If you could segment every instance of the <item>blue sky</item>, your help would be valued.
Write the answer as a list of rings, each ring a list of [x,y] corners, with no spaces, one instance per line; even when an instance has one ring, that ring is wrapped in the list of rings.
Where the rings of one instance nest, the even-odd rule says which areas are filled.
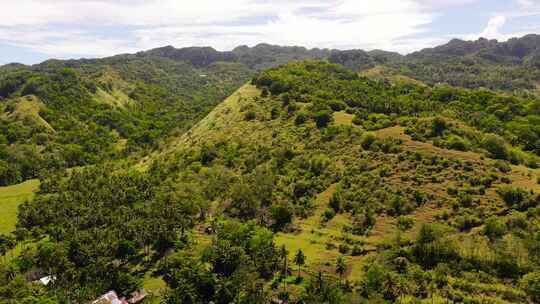
[[[167,45],[178,47],[193,46],[212,46],[219,50],[229,50],[239,45],[253,45],[262,42],[284,45],[300,45],[305,47],[381,49],[406,53],[444,43],[453,38],[474,39],[481,37],[503,40],[531,33],[540,33],[540,0],[301,0],[297,1],[285,0],[264,1],[260,0],[199,0],[195,1],[177,0],[2,0],[0,12],[0,64],[19,62],[27,64],[37,63],[50,58],[60,59],[102,57],[123,53],[130,53]]]

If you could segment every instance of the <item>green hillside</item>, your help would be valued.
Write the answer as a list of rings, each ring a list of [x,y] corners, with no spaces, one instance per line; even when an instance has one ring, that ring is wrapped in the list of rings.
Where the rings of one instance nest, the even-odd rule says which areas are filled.
[[[3,132],[0,138],[0,185],[8,185],[43,176],[62,169],[99,163],[139,153],[145,154],[167,141],[168,135],[178,136],[203,117],[216,105],[244,83],[258,71],[295,60],[320,59],[339,64],[373,79],[385,79],[418,85],[422,83],[432,86],[449,85],[474,89],[482,87],[530,98],[537,90],[540,79],[537,63],[540,40],[536,34],[503,42],[483,40],[471,41],[453,40],[445,45],[404,56],[395,53],[379,51],[311,49],[260,44],[253,47],[241,46],[227,52],[221,52],[209,47],[192,47],[179,49],[169,46],[135,54],[120,55],[101,59],[51,60],[32,66],[13,64],[0,66],[0,126]],[[534,134],[522,128],[524,119],[527,125],[535,123],[528,114],[537,115],[537,104],[526,104],[511,113],[520,119],[507,119],[499,115],[507,103],[516,103],[511,99],[498,102],[487,109],[505,124],[515,124],[520,134],[508,134],[515,145],[526,145],[528,150],[538,150],[538,130],[533,129]],[[494,125],[491,116],[474,123],[493,133],[501,133],[501,123]],[[454,98],[455,92],[441,90],[436,92],[440,98]],[[469,98],[490,99],[475,91]],[[459,100],[468,102],[462,95]]]
[[[539,303],[540,299],[540,106],[538,62],[540,41],[535,34],[505,42],[453,40],[445,45],[404,56],[384,51],[310,49],[263,44],[221,52],[209,47],[165,48],[99,59],[51,60],[32,66],[13,64],[0,66],[0,191],[0,303],[88,303],[111,289],[123,297],[142,287],[150,293],[148,303]],[[45,287],[32,282],[44,276],[55,277],[54,283]]]
[[[158,142],[173,132],[181,133],[202,117],[214,106],[240,86],[250,75],[250,71],[236,64],[215,63],[203,68],[196,68],[190,64],[157,57],[143,58],[129,56],[88,61],[50,61],[31,67],[22,66],[7,71],[0,76],[0,126],[3,131],[0,137],[0,184],[9,185],[33,178],[39,178],[61,169],[94,164],[125,157],[137,153],[143,153],[158,146]]]
[[[125,162],[97,165],[51,176],[43,181],[37,197],[20,207],[18,238],[38,243],[24,255],[24,263],[15,264],[15,278],[0,278],[5,286],[0,295],[9,299],[11,286],[31,271],[56,275],[57,281],[49,291],[33,291],[35,297],[57,301],[85,302],[112,288],[124,295],[140,286],[155,286],[155,300],[170,303],[264,303],[279,298],[294,303],[414,303],[418,302],[457,303],[535,303],[538,299],[537,287],[540,270],[538,227],[540,194],[538,154],[534,144],[537,97],[511,97],[484,90],[459,89],[443,86],[430,87],[404,78],[366,77],[324,61],[299,61],[256,73],[251,83],[244,85],[188,130],[167,140],[151,154]],[[21,298],[30,297],[32,288],[19,286]]]

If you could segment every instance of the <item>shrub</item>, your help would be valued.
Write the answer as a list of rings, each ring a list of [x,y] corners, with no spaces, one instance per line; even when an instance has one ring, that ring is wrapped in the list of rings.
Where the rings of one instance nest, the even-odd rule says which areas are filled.
[[[443,117],[437,117],[433,119],[431,129],[433,137],[434,136],[441,136],[446,128],[447,128],[447,124]]]
[[[367,296],[368,295],[374,293],[378,293],[383,291],[386,274],[388,270],[378,263],[372,263],[365,274],[362,284],[363,294]]]
[[[446,148],[462,151],[468,151],[469,149],[469,145],[466,140],[456,135],[453,135],[448,138],[446,142]]]
[[[332,115],[330,111],[326,110],[321,110],[323,111],[316,112],[313,116],[314,119],[318,128],[323,128],[327,126],[332,120]]]
[[[274,204],[270,209],[270,213],[273,219],[273,223],[272,227],[274,231],[278,231],[283,230],[286,226],[292,222],[293,215],[291,206],[284,204]]]
[[[474,216],[469,214],[461,216],[459,216],[456,220],[456,227],[461,231],[467,231],[471,229],[480,225],[481,225],[481,220]]]
[[[494,240],[503,236],[506,232],[506,226],[501,220],[496,217],[490,217],[490,218],[486,220],[483,231],[484,235],[486,235],[490,240]]]
[[[505,161],[499,160],[500,161],[496,161],[494,165],[500,172],[505,173],[511,172],[512,169],[509,163]]]
[[[524,203],[528,196],[527,192],[524,190],[519,188],[515,188],[508,186],[504,187],[502,187],[498,189],[497,188],[497,192],[502,198],[508,206],[513,207],[517,205],[520,205]]]
[[[417,241],[412,251],[413,255],[419,263],[427,267],[431,267],[440,262],[447,262],[450,260],[456,259],[458,255],[457,251],[453,243],[449,240],[444,238],[445,230],[440,226],[428,224],[423,224],[417,237]]]
[[[473,203],[473,199],[471,195],[469,194],[462,193],[459,198],[460,205],[464,207],[471,207]]]
[[[372,211],[370,210],[366,210],[366,211],[358,213],[354,216],[353,222],[352,229],[353,234],[360,235],[366,235],[376,223],[376,219]]]
[[[331,220],[336,214],[334,210],[330,208],[328,208],[323,212],[322,216],[324,221],[326,222]]]
[[[412,228],[413,227],[415,222],[413,218],[411,217],[404,216],[400,216],[397,220],[397,225],[398,229],[402,231],[406,231]]]
[[[411,202],[399,195],[396,195],[391,201],[389,212],[392,215],[400,215],[407,214],[413,211],[414,208]]]
[[[353,256],[358,256],[364,254],[364,250],[361,246],[357,245],[354,245],[352,249],[351,254]]]
[[[352,121],[353,124],[360,126],[363,124],[364,120],[364,118],[363,117],[358,115],[359,114],[355,114]]]
[[[454,196],[458,195],[458,191],[455,187],[449,186],[447,189],[447,193],[452,196]]]
[[[250,110],[251,111],[246,112],[244,116],[244,119],[248,121],[253,120],[256,118],[256,114],[255,112]]]
[[[287,111],[288,113],[292,113],[296,112],[299,108],[299,106],[294,102],[290,102],[287,107]]]
[[[482,147],[487,150],[491,157],[497,159],[508,159],[509,155],[509,152],[507,148],[506,143],[502,138],[496,135],[492,134],[486,134],[482,141]]]
[[[278,118],[280,113],[280,109],[277,107],[273,107],[270,112],[270,116],[272,120]]]
[[[342,101],[337,100],[333,100],[328,103],[328,104],[330,108],[334,111],[341,111],[347,108],[347,105]]]
[[[367,132],[363,134],[360,141],[362,147],[367,150],[370,149],[370,148],[377,139],[376,135],[372,132]]]
[[[347,254],[350,250],[350,246],[348,244],[342,243],[344,244],[340,244],[338,249],[341,254]]]
[[[308,120],[308,116],[307,114],[303,112],[299,112],[296,117],[295,119],[295,123],[296,125],[300,125],[304,123]]]
[[[332,196],[329,201],[329,207],[331,208],[337,213],[341,212],[342,208],[342,200],[341,196],[339,192],[335,192]]]
[[[509,216],[507,220],[506,224],[509,229],[520,229],[524,230],[528,228],[528,224],[529,222],[524,214],[522,213],[517,212],[513,211]]]
[[[525,275],[523,277],[520,281],[521,286],[533,301],[537,303],[540,302],[540,271],[535,271],[537,272],[532,272]]]

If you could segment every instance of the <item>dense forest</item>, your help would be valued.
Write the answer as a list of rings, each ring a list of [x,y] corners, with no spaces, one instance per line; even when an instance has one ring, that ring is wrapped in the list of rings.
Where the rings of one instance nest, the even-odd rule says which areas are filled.
[[[228,53],[206,48],[162,48],[136,54],[89,60],[49,61],[34,66],[10,65],[0,67],[0,95],[2,134],[0,138],[1,185],[9,185],[36,178],[41,181],[33,198],[19,202],[16,225],[9,231],[0,231],[0,303],[89,303],[111,289],[125,297],[142,287],[150,293],[143,303],[538,303],[540,296],[540,97],[533,86],[540,80],[537,61],[540,39],[532,35],[502,43],[482,39],[472,42],[454,40],[446,45],[405,56],[383,51],[342,51],[270,46],[239,47]],[[48,285],[36,283],[42,277],[54,278]]]

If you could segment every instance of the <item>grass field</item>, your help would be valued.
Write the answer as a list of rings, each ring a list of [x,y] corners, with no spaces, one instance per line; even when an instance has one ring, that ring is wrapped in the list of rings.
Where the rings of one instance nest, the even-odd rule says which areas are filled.
[[[336,125],[344,125],[348,126],[352,125],[352,120],[353,122],[354,115],[346,113],[347,112],[335,112],[333,115],[334,120]]]
[[[24,182],[20,184],[4,187],[0,187],[0,233],[8,233],[14,231],[16,222],[18,206],[25,201],[31,199],[38,188],[40,183],[39,180],[35,179]]]

